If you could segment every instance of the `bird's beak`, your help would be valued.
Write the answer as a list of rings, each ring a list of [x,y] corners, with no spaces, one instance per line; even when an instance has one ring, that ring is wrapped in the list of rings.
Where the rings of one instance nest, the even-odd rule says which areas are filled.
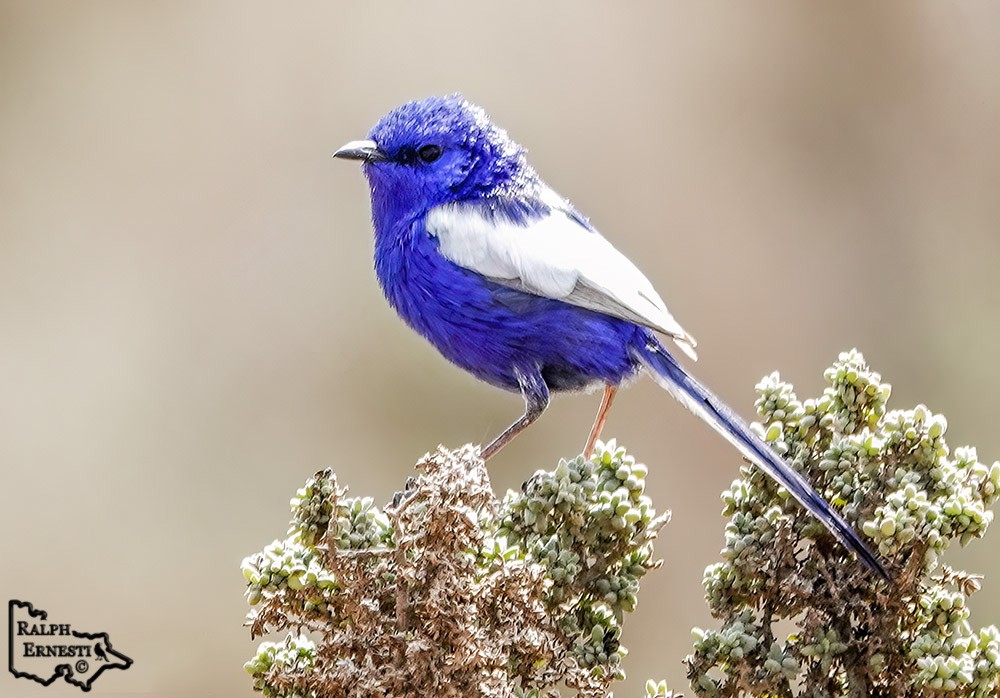
[[[365,163],[385,161],[388,158],[384,151],[380,150],[378,146],[374,141],[368,140],[359,140],[347,143],[336,151],[333,155],[334,158],[339,158],[351,160],[360,160]]]

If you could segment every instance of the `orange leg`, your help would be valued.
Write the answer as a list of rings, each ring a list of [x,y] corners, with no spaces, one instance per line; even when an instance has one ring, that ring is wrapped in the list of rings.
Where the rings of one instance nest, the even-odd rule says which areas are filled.
[[[599,439],[607,418],[607,414],[610,408],[618,389],[618,385],[606,385],[601,404],[584,450],[584,454],[585,458],[590,459],[595,443]]]

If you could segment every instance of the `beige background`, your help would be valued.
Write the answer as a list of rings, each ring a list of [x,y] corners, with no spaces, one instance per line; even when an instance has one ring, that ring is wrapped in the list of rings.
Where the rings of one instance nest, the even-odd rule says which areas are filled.
[[[645,270],[700,345],[699,375],[747,415],[758,377],[778,367],[809,396],[821,390],[821,372],[840,350],[857,345],[895,386],[895,406],[924,402],[949,417],[951,445],[976,444],[984,460],[999,458],[1000,290],[996,277],[1000,238],[1000,7],[990,3],[674,4],[507,3],[0,2],[0,598],[28,599],[82,629],[105,630],[135,666],[100,678],[94,694],[250,695],[242,664],[254,648],[244,628],[240,560],[285,531],[288,498],[309,473],[329,464],[356,493],[387,499],[426,449],[490,436],[518,415],[522,403],[453,369],[399,322],[385,304],[373,276],[367,188],[357,167],[329,160],[336,146],[363,135],[382,113],[406,99],[462,89],[530,149],[535,167]],[[637,696],[647,675],[665,677],[681,690],[691,625],[710,623],[701,596],[701,569],[716,559],[722,538],[719,493],[735,477],[740,458],[647,379],[620,396],[607,429],[650,465],[651,496],[675,515],[657,547],[666,567],[647,581],[626,633],[628,682],[617,694]],[[545,418],[490,464],[498,491],[580,448],[597,403],[595,395],[559,398]],[[998,533],[949,559],[989,575],[974,607],[977,624],[1000,621]],[[80,695],[69,685],[43,689],[2,674],[3,696]]]

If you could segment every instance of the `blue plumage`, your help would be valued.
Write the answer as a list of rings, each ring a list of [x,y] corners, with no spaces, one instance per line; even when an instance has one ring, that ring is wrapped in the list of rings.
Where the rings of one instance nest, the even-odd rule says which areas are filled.
[[[548,187],[527,163],[524,151],[477,107],[454,95],[407,103],[380,119],[365,141],[350,142],[334,155],[363,161],[371,191],[376,273],[388,300],[402,318],[452,362],[492,385],[523,394],[526,413],[483,450],[484,459],[494,454],[545,411],[551,393],[604,385],[604,399],[584,451],[589,455],[619,384],[645,369],[664,387],[788,490],[873,571],[888,579],[879,561],[860,538],[799,474],[789,468],[740,418],[678,364],[655,335],[664,334],[693,359],[695,342],[673,317],[644,275],[601,236],[577,210]]]

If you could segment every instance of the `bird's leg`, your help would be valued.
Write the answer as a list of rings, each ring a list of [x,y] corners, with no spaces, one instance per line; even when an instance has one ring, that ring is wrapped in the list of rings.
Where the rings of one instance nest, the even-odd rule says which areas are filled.
[[[523,375],[520,371],[516,371],[522,395],[525,401],[525,410],[524,414],[491,442],[480,454],[484,462],[494,455],[522,431],[539,418],[549,404],[549,390],[543,379],[537,372],[530,376]]]
[[[594,423],[586,444],[584,451],[584,457],[589,460],[596,442],[600,437],[603,428],[606,421],[607,415],[618,389],[617,385],[606,384],[602,400]]]

